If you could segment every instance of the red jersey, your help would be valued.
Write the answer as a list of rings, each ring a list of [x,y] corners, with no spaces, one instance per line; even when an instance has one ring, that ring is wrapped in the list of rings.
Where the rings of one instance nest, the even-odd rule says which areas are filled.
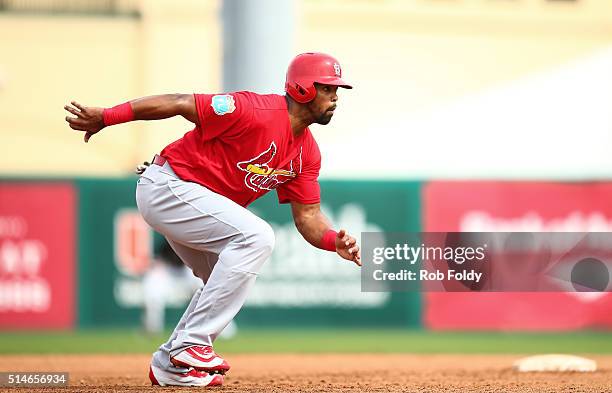
[[[276,189],[280,204],[293,201],[305,204],[320,203],[320,191],[318,180],[321,163],[321,155],[317,144],[308,128],[298,137],[293,136],[285,97],[273,94],[261,95],[249,92],[213,95],[194,94],[198,114],[199,124],[180,139],[167,146],[160,154],[168,161],[175,173],[183,180],[198,183],[219,194],[224,196],[245,207],[272,189]]]

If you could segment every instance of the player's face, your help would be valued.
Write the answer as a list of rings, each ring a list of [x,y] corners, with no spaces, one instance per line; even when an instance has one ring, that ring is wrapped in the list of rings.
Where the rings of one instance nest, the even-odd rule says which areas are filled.
[[[314,100],[309,103],[309,109],[314,118],[314,122],[320,124],[325,125],[330,122],[335,110],[338,98],[337,94],[338,86],[327,85],[315,83],[317,94]]]

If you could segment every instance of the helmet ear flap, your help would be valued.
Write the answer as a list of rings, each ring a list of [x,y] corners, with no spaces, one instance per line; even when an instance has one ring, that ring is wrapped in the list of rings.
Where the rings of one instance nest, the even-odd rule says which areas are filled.
[[[297,89],[300,94],[305,96],[306,95],[308,94],[307,90],[303,88],[300,84],[296,83]]]
[[[287,91],[294,100],[299,103],[306,103],[311,101],[315,98],[316,94],[316,89],[314,84],[307,88],[296,82],[291,85],[287,85]]]

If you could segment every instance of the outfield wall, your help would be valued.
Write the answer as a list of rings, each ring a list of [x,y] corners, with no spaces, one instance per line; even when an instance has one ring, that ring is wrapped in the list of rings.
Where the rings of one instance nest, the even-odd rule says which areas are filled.
[[[83,179],[50,181],[16,180],[0,182],[0,329],[68,329],[80,327],[136,326],[140,324],[144,297],[143,276],[152,263],[160,237],[151,231],[136,210],[134,198],[136,177],[113,179]],[[273,226],[277,239],[274,254],[266,264],[244,308],[236,319],[239,326],[269,327],[280,326],[424,327],[436,330],[461,329],[510,330],[565,330],[612,327],[612,296],[608,293],[469,293],[361,293],[359,269],[329,253],[309,247],[294,228],[289,207],[278,203],[272,192],[250,208]],[[322,181],[323,209],[337,227],[345,227],[354,233],[378,231],[392,232],[437,231],[612,231],[612,210],[607,202],[612,198],[612,182],[551,183],[547,182],[430,182]],[[176,321],[185,306],[185,299],[171,298],[166,320],[169,325]]]

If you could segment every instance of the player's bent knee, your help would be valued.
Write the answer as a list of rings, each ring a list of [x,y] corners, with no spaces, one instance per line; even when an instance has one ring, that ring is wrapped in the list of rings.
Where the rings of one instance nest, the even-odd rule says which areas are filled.
[[[269,224],[266,224],[266,230],[265,230],[263,235],[264,239],[264,243],[266,246],[268,250],[269,254],[271,254],[274,248],[275,244],[275,234],[272,228]]]
[[[257,230],[254,234],[254,243],[267,257],[271,255],[275,244],[275,235],[273,230],[271,226],[267,223],[262,221]]]

